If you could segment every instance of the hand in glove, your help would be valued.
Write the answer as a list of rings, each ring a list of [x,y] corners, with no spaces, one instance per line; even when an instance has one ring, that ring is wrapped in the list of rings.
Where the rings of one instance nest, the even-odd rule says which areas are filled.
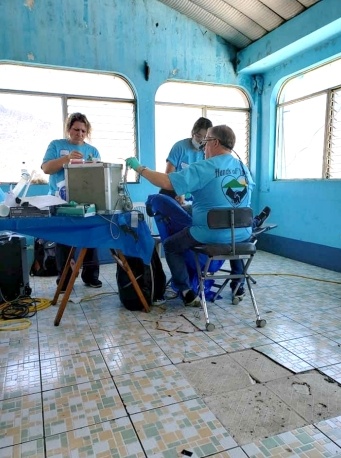
[[[128,167],[134,169],[136,172],[141,165],[138,160],[134,157],[129,157],[131,158],[126,159],[126,167]]]

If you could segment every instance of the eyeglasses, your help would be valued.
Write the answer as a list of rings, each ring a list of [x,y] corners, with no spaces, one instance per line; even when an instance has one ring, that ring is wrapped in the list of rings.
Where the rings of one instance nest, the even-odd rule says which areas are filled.
[[[203,140],[202,141],[200,145],[200,149],[203,150],[206,146],[207,142],[211,141],[212,140],[218,140],[217,138],[213,137],[208,137]]]
[[[214,137],[207,137],[202,141],[202,145],[203,145],[205,146],[207,142],[214,140],[218,140],[218,141],[220,140]]]

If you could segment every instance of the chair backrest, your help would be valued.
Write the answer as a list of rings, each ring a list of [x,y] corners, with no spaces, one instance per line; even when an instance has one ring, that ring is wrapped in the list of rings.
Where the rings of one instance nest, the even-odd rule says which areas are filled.
[[[252,227],[253,219],[253,213],[251,207],[242,207],[240,208],[218,208],[212,209],[208,212],[207,217],[207,222],[210,229],[230,229],[231,239],[232,253],[234,256],[236,252],[235,233],[235,228],[241,228]]]
[[[210,229],[222,229],[241,228],[252,227],[253,221],[253,210],[249,207],[243,207],[239,208],[215,208],[210,210],[207,215],[207,222]]]

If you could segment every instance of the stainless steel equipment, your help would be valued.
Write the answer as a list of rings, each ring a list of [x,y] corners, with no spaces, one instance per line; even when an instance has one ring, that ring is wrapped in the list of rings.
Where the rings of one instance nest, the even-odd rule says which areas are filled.
[[[97,213],[104,214],[110,214],[121,211],[124,204],[124,187],[122,181],[122,170],[123,166],[120,164],[115,164],[99,162],[87,162],[79,164],[68,164],[64,165],[65,171],[66,201],[74,201],[78,203],[84,203],[95,204]]]

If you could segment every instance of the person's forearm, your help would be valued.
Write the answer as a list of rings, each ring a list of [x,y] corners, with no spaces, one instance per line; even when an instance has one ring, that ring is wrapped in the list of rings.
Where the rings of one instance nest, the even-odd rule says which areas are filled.
[[[44,173],[48,174],[52,174],[56,173],[62,169],[64,164],[68,164],[70,160],[69,155],[67,155],[59,158],[48,161],[44,163],[41,167]]]
[[[144,178],[151,182],[154,185],[167,190],[174,190],[174,189],[170,181],[168,174],[155,171],[151,170],[147,168],[143,168],[143,166],[140,166],[136,171]]]

